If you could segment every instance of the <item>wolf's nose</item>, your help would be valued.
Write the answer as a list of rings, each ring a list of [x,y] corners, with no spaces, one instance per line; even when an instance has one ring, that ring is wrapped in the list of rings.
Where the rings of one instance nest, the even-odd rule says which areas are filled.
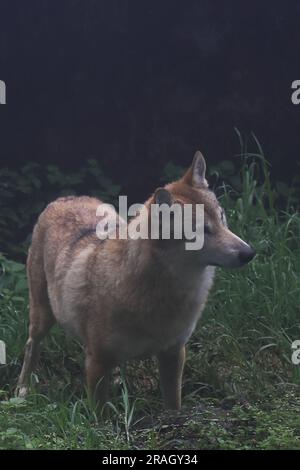
[[[256,252],[250,245],[249,248],[244,249],[239,252],[239,258],[241,262],[241,263],[246,264],[250,262],[255,256],[256,254]]]

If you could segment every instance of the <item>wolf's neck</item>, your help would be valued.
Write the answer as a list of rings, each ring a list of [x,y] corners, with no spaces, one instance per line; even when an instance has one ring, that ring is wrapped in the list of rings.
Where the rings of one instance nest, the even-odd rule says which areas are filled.
[[[182,252],[180,253],[175,249],[162,250],[148,240],[138,239],[136,240],[129,239],[125,240],[118,240],[119,248],[118,252],[120,257],[119,264],[121,270],[130,275],[136,276],[137,280],[142,280],[142,278],[155,276],[158,278],[179,281],[186,283],[197,281],[208,268],[205,266],[194,266],[190,261]]]

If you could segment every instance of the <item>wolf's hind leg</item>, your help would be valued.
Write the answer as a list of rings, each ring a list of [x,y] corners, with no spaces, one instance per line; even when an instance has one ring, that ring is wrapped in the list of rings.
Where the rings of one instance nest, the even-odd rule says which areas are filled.
[[[38,350],[38,343],[34,338],[29,338],[26,343],[25,349],[25,353],[21,373],[19,377],[15,394],[23,399],[27,395],[28,391],[28,384],[30,376],[37,362]]]
[[[38,347],[40,342],[45,336],[55,322],[55,320],[51,309],[47,291],[47,283],[42,265],[42,264],[32,259],[31,253],[28,259],[28,274],[30,301],[29,314],[30,323],[29,324],[29,336],[25,348],[25,352],[22,369],[18,381],[15,394],[20,397],[26,397],[28,390],[28,385],[31,373],[34,369],[38,359]]]
[[[22,369],[17,383],[16,394],[20,397],[25,397],[28,392],[28,387],[30,376],[34,369],[38,361],[39,351],[39,343],[46,335],[55,321],[51,311],[50,306],[45,305],[35,306],[30,305],[30,316],[29,337],[26,343],[25,352]]]
[[[185,346],[178,346],[162,352],[158,356],[159,365],[160,383],[164,401],[166,408],[178,410],[181,408],[181,396],[182,376],[185,359]]]

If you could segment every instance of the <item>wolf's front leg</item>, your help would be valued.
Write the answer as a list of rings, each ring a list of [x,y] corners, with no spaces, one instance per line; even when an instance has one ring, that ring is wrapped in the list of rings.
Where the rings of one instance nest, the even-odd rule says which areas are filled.
[[[104,406],[108,399],[108,392],[109,388],[112,365],[102,357],[98,355],[92,353],[86,352],[85,366],[86,372],[86,377],[89,397],[93,405],[95,405],[97,413],[102,413]]]
[[[185,359],[185,346],[178,346],[162,352],[158,355],[160,379],[160,384],[166,408],[178,410],[181,408],[181,396],[182,376]]]

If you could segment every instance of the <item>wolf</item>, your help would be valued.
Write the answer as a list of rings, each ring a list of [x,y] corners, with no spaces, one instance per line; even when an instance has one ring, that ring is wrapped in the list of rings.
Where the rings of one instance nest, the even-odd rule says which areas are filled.
[[[80,339],[84,346],[86,379],[89,394],[100,409],[107,401],[111,371],[117,366],[133,358],[153,355],[157,357],[162,395],[167,408],[179,410],[181,406],[182,377],[185,359],[185,346],[193,332],[205,306],[209,292],[213,284],[216,266],[232,268],[242,266],[250,262],[256,254],[251,246],[228,229],[224,210],[220,206],[215,194],[209,189],[206,177],[206,164],[203,155],[197,150],[191,166],[182,178],[156,190],[145,204],[149,218],[151,204],[200,204],[204,204],[204,247],[197,251],[185,250],[184,240],[142,239],[115,239],[99,240],[96,234],[97,219],[96,212],[101,200],[85,196],[60,198],[49,204],[39,217],[34,229],[27,262],[29,289],[29,337],[26,344],[24,360],[16,391],[22,398],[28,393],[28,382],[37,360],[39,344],[55,322]]]

